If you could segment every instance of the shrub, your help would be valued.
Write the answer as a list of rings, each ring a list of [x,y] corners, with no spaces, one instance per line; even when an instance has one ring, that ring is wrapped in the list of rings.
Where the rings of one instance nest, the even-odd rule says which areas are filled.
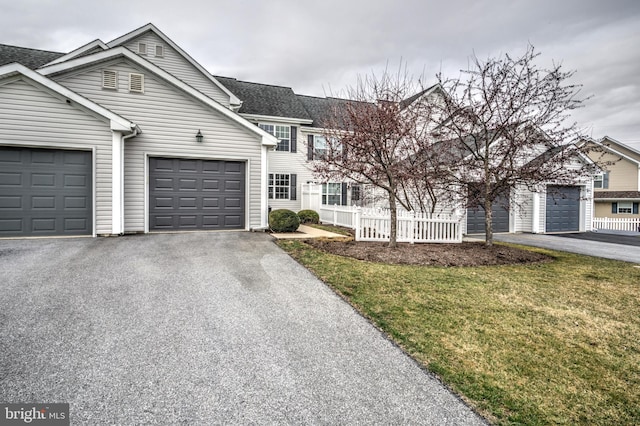
[[[300,224],[300,220],[295,212],[285,209],[280,209],[274,210],[269,214],[269,223],[270,229],[274,232],[293,232],[297,230]]]
[[[304,224],[308,223],[317,224],[319,223],[319,215],[316,211],[312,210],[302,210],[298,212],[298,216],[300,220],[300,223]]]

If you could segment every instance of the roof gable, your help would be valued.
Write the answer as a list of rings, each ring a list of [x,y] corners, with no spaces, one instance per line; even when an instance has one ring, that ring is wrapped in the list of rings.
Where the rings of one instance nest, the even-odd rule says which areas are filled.
[[[45,64],[41,65],[51,65],[59,63],[78,57],[83,56],[94,53],[98,51],[106,50],[109,48],[105,43],[98,39],[95,40],[80,47]]]
[[[0,80],[17,76],[21,76],[30,80],[49,90],[66,98],[69,102],[73,102],[92,112],[109,120],[110,124],[112,130],[129,133],[138,128],[136,124],[76,93],[44,76],[20,64],[14,63],[0,67]]]
[[[73,71],[82,68],[95,65],[97,63],[106,62],[120,57],[125,58],[141,68],[146,70],[154,74],[170,84],[207,105],[224,116],[232,120],[256,134],[261,136],[262,144],[268,146],[275,146],[278,141],[275,137],[264,131],[236,113],[225,107],[181,80],[177,78],[173,75],[124,47],[116,47],[105,51],[86,56],[73,59],[62,63],[45,66],[37,71],[44,75],[55,75]]]
[[[240,100],[203,67],[175,43],[157,28],[153,24],[149,23],[120,37],[113,40],[106,45],[110,48],[122,46],[148,32],[152,32],[157,37],[173,49],[209,81],[229,96],[231,105],[236,107],[240,105]]]

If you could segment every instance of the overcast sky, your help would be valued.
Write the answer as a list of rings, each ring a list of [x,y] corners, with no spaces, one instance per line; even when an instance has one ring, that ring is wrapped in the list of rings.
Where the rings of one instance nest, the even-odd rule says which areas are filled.
[[[292,87],[297,94],[323,95],[354,84],[357,76],[381,71],[387,62],[396,66],[402,59],[416,77],[425,74],[427,83],[435,82],[435,73],[441,70],[445,75],[454,77],[467,67],[469,56],[474,53],[481,58],[508,53],[521,55],[529,42],[541,53],[542,63],[561,62],[564,69],[577,71],[573,81],[583,84],[583,93],[594,97],[573,116],[591,137],[598,138],[607,135],[640,150],[640,0],[421,0],[417,1],[347,0],[306,1],[302,0],[206,0],[149,1],[121,0],[0,0],[0,43],[61,52],[67,52],[98,38],[106,42],[150,22],[155,25],[212,73],[251,81]]]

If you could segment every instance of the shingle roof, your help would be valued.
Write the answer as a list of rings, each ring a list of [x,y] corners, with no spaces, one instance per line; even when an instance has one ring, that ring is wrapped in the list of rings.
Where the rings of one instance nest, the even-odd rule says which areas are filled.
[[[594,191],[594,199],[640,199],[640,191]]]
[[[248,114],[264,115],[278,117],[296,118],[308,120],[312,118],[310,116],[291,88],[243,81],[238,80],[234,78],[215,76],[216,79],[242,101],[242,106],[238,112]]]
[[[35,69],[64,55],[63,53],[40,50],[0,44],[0,66],[11,63],[17,62],[31,69]]]

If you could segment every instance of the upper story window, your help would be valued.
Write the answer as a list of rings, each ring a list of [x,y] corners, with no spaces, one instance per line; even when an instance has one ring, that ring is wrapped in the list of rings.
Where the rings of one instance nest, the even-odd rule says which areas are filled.
[[[164,55],[164,46],[162,45],[156,45],[155,48],[155,56],[158,57],[163,57]]]
[[[142,42],[138,43],[138,53],[142,55],[146,55],[147,53],[147,44]]]
[[[326,153],[327,149],[327,143],[325,137],[323,136],[314,135],[313,146],[313,155],[314,159],[320,159],[324,157]]]
[[[266,124],[260,123],[259,127],[269,133],[275,136],[279,141],[276,148],[276,151],[285,151],[296,152],[296,144],[297,128],[293,126],[270,124]]]
[[[594,176],[594,188],[597,189],[606,189],[608,188],[608,184],[609,178],[608,173],[601,173]]]

